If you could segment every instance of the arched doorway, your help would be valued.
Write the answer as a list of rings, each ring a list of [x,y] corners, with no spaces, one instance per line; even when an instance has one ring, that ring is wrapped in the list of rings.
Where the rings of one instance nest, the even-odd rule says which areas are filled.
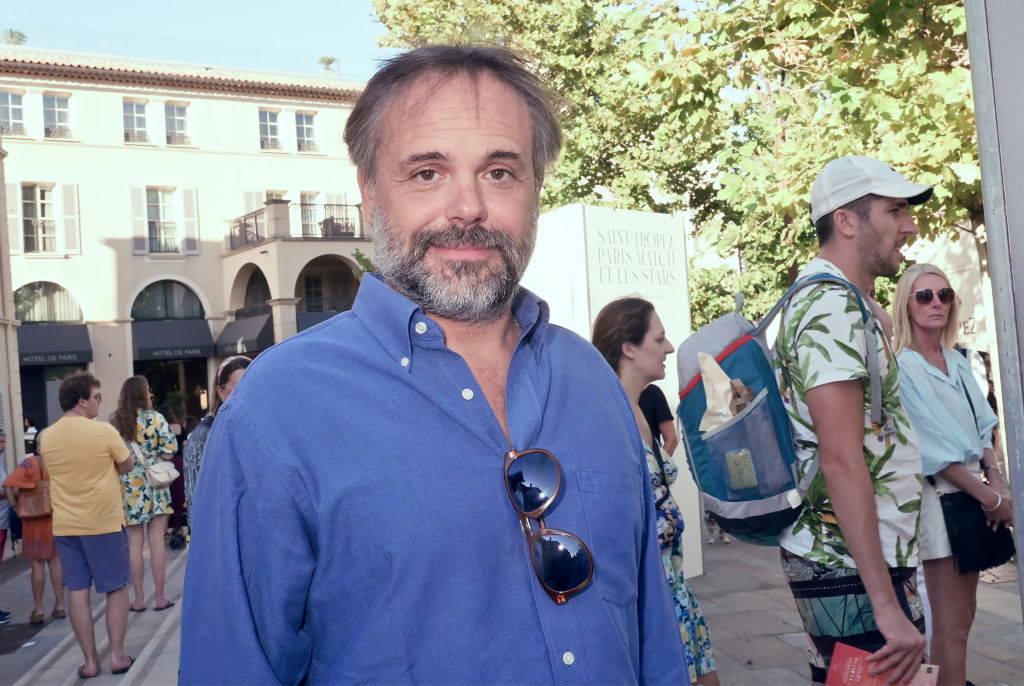
[[[191,414],[201,419],[207,408],[206,359],[214,355],[213,340],[202,303],[193,290],[183,283],[167,279],[153,282],[141,290],[134,300],[131,308],[134,357],[133,372],[146,377],[151,387],[154,409],[166,403],[181,418]]]
[[[343,258],[335,255],[322,255],[311,260],[300,272],[296,281],[294,296],[300,300],[297,306],[297,329],[301,331],[344,311],[351,310],[360,282],[355,278],[351,264]]]
[[[244,266],[236,275],[232,293],[232,304],[237,303],[238,294],[242,293],[241,307],[235,308],[235,319],[228,322],[217,338],[216,349],[218,356],[244,354],[251,357],[274,344],[274,333],[272,309],[268,301],[272,298],[268,281],[260,268],[250,263]]]
[[[62,414],[57,396],[59,385],[64,378],[78,370],[84,370],[93,359],[92,347],[88,328],[84,321],[82,310],[76,298],[59,284],[47,281],[37,281],[23,285],[14,292],[15,316],[22,323],[17,332],[23,413],[34,420],[40,429],[56,421]]]

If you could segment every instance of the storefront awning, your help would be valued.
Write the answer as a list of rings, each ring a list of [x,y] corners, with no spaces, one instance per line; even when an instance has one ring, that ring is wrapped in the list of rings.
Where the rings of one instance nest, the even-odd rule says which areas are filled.
[[[223,356],[258,352],[270,347],[274,344],[274,336],[272,314],[264,314],[235,320],[228,323],[218,337],[216,344],[217,356]]]
[[[69,364],[84,364],[93,361],[93,356],[89,334],[86,324],[31,324],[18,327],[17,332],[20,366],[64,365]]]
[[[138,321],[132,323],[134,360],[167,360],[208,357],[214,356],[215,349],[211,332],[208,323],[202,319],[186,320]]]

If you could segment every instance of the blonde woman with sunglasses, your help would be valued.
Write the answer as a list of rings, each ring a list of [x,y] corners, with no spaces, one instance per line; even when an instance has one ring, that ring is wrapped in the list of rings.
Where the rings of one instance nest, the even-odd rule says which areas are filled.
[[[979,502],[992,530],[1012,524],[1012,504],[993,452],[992,431],[998,421],[977,383],[965,358],[953,349],[959,318],[959,302],[944,272],[931,264],[918,264],[908,268],[898,283],[894,299],[894,333],[899,365],[901,402],[917,435],[922,455],[922,471],[926,479],[922,496],[919,543],[932,619],[932,634],[929,659],[940,666],[939,683],[961,686],[966,682],[966,643],[976,610],[978,571],[960,572],[952,552],[939,495],[963,490]],[[977,477],[983,473],[987,478],[987,484]]]

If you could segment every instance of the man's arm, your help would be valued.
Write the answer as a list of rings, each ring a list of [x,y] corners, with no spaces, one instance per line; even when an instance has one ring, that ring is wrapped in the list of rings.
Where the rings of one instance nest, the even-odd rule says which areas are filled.
[[[120,462],[115,462],[115,467],[118,474],[122,475],[126,474],[132,470],[134,466],[134,459],[131,453],[125,459]]]
[[[904,614],[897,600],[881,547],[874,491],[863,452],[864,393],[860,379],[830,383],[807,390],[807,404],[814,425],[823,429],[817,432],[819,443],[819,463],[839,525],[869,597],[878,627],[886,640],[886,645],[871,656],[873,675],[894,669],[887,683],[905,684],[912,678],[922,660],[926,644],[925,638]]]

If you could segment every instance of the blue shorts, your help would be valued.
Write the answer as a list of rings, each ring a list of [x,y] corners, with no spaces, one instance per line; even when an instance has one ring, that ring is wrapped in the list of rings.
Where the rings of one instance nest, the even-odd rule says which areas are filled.
[[[54,536],[63,572],[63,584],[71,591],[87,589],[94,584],[98,593],[110,593],[127,585],[129,580],[129,550],[126,532],[123,526],[120,531],[104,534],[76,536]]]

